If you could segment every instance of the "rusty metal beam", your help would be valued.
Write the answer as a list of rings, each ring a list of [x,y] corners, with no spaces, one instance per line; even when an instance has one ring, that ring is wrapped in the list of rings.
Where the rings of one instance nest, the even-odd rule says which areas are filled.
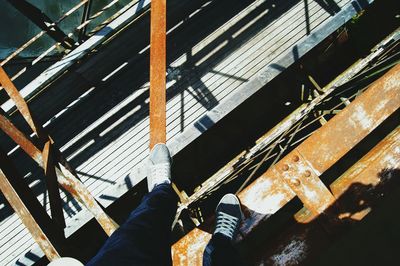
[[[26,121],[31,128],[37,135],[40,139],[43,136],[41,128],[41,126],[35,123],[31,113],[27,104],[22,96],[9,77],[2,67],[0,65],[0,86],[2,86],[5,90],[11,99],[12,99]]]
[[[118,225],[112,218],[108,216],[90,192],[82,182],[75,176],[63,165],[60,162],[59,165],[60,169],[56,168],[56,172],[58,179],[59,184],[69,192],[79,201],[90,211],[106,233],[109,237],[118,227]]]
[[[366,215],[372,211],[377,201],[381,199],[382,191],[388,191],[392,182],[399,182],[391,179],[398,178],[395,173],[400,167],[400,151],[399,147],[400,139],[400,126],[386,137],[350,168],[330,185],[332,192],[336,198],[336,204],[330,208],[330,214],[336,214],[327,221],[325,217],[321,219],[308,220],[307,223],[298,223],[293,225],[275,239],[267,240],[273,245],[268,245],[268,249],[260,250],[256,256],[254,264],[258,266],[262,262],[268,265],[274,265],[278,264],[278,259],[286,255],[296,265],[302,264],[306,259],[315,255],[318,256],[320,251],[329,246],[332,242],[332,236],[338,236],[345,225],[349,223],[353,224],[363,219]],[[288,261],[288,265],[294,265]],[[292,245],[296,242],[296,246]]]
[[[353,103],[346,107],[346,109],[335,116],[329,122],[330,125],[338,125],[336,126],[322,127],[314,134],[307,139],[297,148],[304,158],[311,162],[314,169],[317,173],[322,173],[325,171],[338,160],[382,122],[400,106],[400,65],[397,65],[381,78],[373,83],[362,95],[355,99]]]
[[[62,186],[81,202],[94,216],[107,234],[110,235],[119,227],[104,211],[81,181],[63,165],[59,163],[58,165],[55,165],[55,170],[57,177],[58,183]],[[2,130],[32,158],[39,166],[45,170],[45,166],[41,152],[26,136],[7,119],[4,115],[0,114],[0,129]]]
[[[43,167],[43,162],[41,152],[25,135],[25,134],[18,129],[5,115],[1,113],[1,109],[0,112],[0,129],[8,135],[15,143],[19,145],[22,150],[26,153],[42,167]]]
[[[280,174],[276,167],[283,167],[280,162],[292,160],[296,155],[300,154],[302,159],[313,172],[319,176],[324,172],[396,110],[400,107],[400,65],[397,65],[382,77],[376,81],[361,95],[342,111],[286,156],[275,166],[272,167],[239,194],[240,201],[250,210],[251,214],[245,221],[240,229],[243,238],[263,221],[280,209],[296,195],[291,188],[292,184]],[[207,232],[195,229],[173,245],[173,257],[174,265],[189,265],[196,262],[200,262],[204,248],[210,236]],[[312,201],[318,191],[313,189],[306,199]],[[300,169],[304,175],[308,169]],[[299,180],[301,186],[304,180]]]
[[[318,215],[324,211],[328,206],[332,205],[335,199],[328,189],[319,178],[319,174],[312,168],[312,162],[308,160],[296,149],[290,153],[290,156],[286,156],[275,165],[272,170],[274,176],[282,178],[287,184],[296,194],[310,211]]]
[[[370,186],[377,187],[382,181],[381,173],[388,172],[400,168],[400,127],[398,127],[377,145],[366,155],[330,185],[331,190],[336,199],[338,199],[355,184],[362,184],[366,186]],[[366,208],[359,212],[351,214],[350,219],[360,220],[366,216],[371,210],[370,208]],[[348,218],[349,216],[344,217]]]
[[[320,103],[339,87],[345,84],[353,78],[358,73],[385,51],[383,47],[399,32],[397,31],[390,35],[379,44],[376,47],[372,53],[364,58],[359,60],[323,88],[324,93],[313,99],[308,103],[304,103],[278,124],[271,129],[258,140],[253,148],[248,151],[244,151],[238,155],[211,177],[201,184],[200,188],[197,190],[185,200],[181,202],[178,208],[178,217],[182,210],[186,208],[223,182],[231,175],[235,173],[239,169],[243,168],[245,164],[249,163],[256,154],[272,143],[282,134],[288,130],[316,107]]]
[[[63,249],[64,240],[64,236],[62,228],[53,223],[48,215],[28,186],[18,174],[12,163],[4,152],[0,150],[0,189],[3,194],[14,210],[20,218],[25,226],[29,231],[34,239],[42,249],[48,259],[51,260],[60,257],[60,253]]]
[[[157,143],[166,143],[166,0],[153,0],[151,4],[150,41],[150,149]]]

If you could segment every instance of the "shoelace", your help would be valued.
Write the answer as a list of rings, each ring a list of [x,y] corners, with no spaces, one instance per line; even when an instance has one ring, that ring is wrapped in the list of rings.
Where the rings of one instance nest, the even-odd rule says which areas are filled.
[[[239,219],[223,212],[218,212],[217,215],[216,228],[213,234],[220,233],[226,236],[231,239],[232,239],[235,231],[237,227]]]
[[[150,171],[151,178],[154,180],[161,180],[170,179],[170,164],[168,163],[160,163],[162,164],[158,164],[151,166]]]

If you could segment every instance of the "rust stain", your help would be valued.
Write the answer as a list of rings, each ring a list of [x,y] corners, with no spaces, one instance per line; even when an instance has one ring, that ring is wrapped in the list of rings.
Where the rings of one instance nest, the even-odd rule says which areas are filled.
[[[329,186],[336,199],[338,199],[354,184],[362,184],[366,186],[376,187],[381,181],[379,174],[386,169],[396,169],[400,168],[400,128],[397,128],[370,151],[354,165],[338,178]],[[318,216],[310,212],[307,208],[304,208],[296,213],[295,217],[298,222],[304,223],[308,223]],[[362,220],[371,210],[371,208],[367,207],[365,209],[355,213],[341,213],[338,218],[342,219],[346,218],[350,218],[354,220]],[[360,206],[362,206],[364,202],[359,202]]]
[[[341,196],[353,183],[357,182],[369,185],[376,185],[381,181],[378,175],[378,173],[384,169],[395,169],[400,167],[400,128],[398,127],[388,136],[377,145],[354,166],[349,169],[340,177],[331,184],[330,187],[336,198]]]
[[[398,127],[372,149],[362,158],[331,184],[332,191],[345,212],[331,212],[331,214],[337,214],[337,218],[341,219],[350,220],[354,222],[362,220],[373,208],[371,204],[371,194],[381,194],[381,186],[385,185],[390,186],[390,184],[385,184],[390,178],[394,178],[394,175],[390,175],[390,170],[399,169],[400,165],[400,128]],[[306,224],[296,224],[282,233],[269,250],[265,250],[260,261],[264,262],[269,265],[282,265],[281,261],[285,265],[295,265],[304,264],[306,259],[314,255],[318,255],[318,252],[331,243],[329,234],[336,234],[342,232],[343,228],[337,224],[336,216],[331,222],[324,222],[324,219]],[[303,241],[307,240],[307,247],[305,252],[291,252],[293,247],[292,243],[294,238]],[[296,214],[299,218],[303,217],[303,221],[307,220],[311,221],[312,214],[308,209],[304,208]],[[382,180],[381,173],[389,170],[389,174]],[[341,197],[345,194],[351,194],[351,199]],[[341,208],[335,208],[335,210],[341,210]],[[291,258],[295,258],[294,262]]]
[[[152,0],[151,5],[150,40],[150,149],[157,143],[166,143],[166,0]]]
[[[40,247],[50,261],[60,257],[58,252],[49,239],[37,223],[34,218],[30,213],[27,207],[24,203],[19,197],[17,193],[1,169],[0,170],[0,189],[3,194],[7,200],[11,205],[20,218],[22,222],[29,231],[35,241]]]
[[[14,102],[20,112],[33,131],[34,132],[39,136],[39,139],[42,135],[41,130],[41,127],[36,125],[32,117],[32,115],[26,102],[7,74],[4,70],[0,65],[0,84],[5,90],[9,96]]]
[[[118,227],[118,225],[114,220],[107,215],[97,202],[93,196],[81,181],[80,181],[70,172],[61,164],[59,164],[61,171],[57,169],[56,170],[57,175],[59,183],[87,208],[93,215],[102,227],[106,234],[110,236]]]
[[[25,136],[25,134],[20,131],[12,122],[7,119],[4,115],[0,114],[0,129],[4,132],[17,144],[32,158],[41,166],[43,166],[43,162],[41,153],[39,149]]]
[[[335,201],[334,197],[319,178],[317,173],[310,167],[310,163],[303,159],[303,156],[295,149],[285,157],[278,162],[273,168],[275,177],[282,178],[301,200],[308,209],[317,214],[321,213]]]
[[[198,228],[191,231],[191,238],[186,238],[182,241],[177,242],[173,247],[172,252],[172,258],[175,265],[185,265],[189,266],[194,265],[202,265],[202,260],[205,247],[211,238],[211,234]]]
[[[312,162],[312,167],[318,172],[322,173],[325,171],[374,129],[400,106],[400,65],[396,65],[391,70],[378,80],[372,83],[368,89],[341,112],[332,118],[329,122],[329,127],[322,127],[307,139],[298,148],[299,151],[307,161]]]
[[[304,175],[298,178],[300,183],[307,181],[314,185],[316,184],[306,179],[310,177],[317,178],[345,154],[391,114],[399,108],[400,104],[400,65],[397,65],[382,77],[376,81],[361,95],[357,98],[341,112],[329,121],[273,167],[269,169],[260,177],[238,194],[243,205],[252,211],[250,217],[246,218],[240,230],[244,237],[267,218],[282,207],[296,195],[292,190],[297,190],[296,181],[291,181],[294,176],[290,176],[289,182],[283,182],[284,176],[281,172],[290,170],[291,164],[296,163],[301,160],[308,163],[301,169],[296,169]],[[174,265],[187,265],[187,250],[195,243],[197,238],[203,238],[209,234],[196,228],[172,246]],[[371,121],[362,126],[354,127],[354,119],[353,114],[361,105]],[[202,255],[206,242],[196,245],[197,249],[196,258]],[[304,219],[315,213],[304,208],[302,215]],[[325,206],[333,199],[328,195],[329,200],[320,205]],[[184,262],[178,258],[186,258]],[[310,194],[305,199],[312,198]],[[321,189],[326,192],[327,187]],[[317,211],[323,210],[317,207]],[[302,191],[306,195],[307,191]],[[360,116],[356,120],[360,120]],[[319,192],[315,192],[317,196]]]

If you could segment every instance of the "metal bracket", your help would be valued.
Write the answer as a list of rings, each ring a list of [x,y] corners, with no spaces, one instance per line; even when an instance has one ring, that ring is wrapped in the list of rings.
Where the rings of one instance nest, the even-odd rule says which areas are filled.
[[[335,199],[327,187],[323,183],[318,176],[318,175],[309,162],[305,160],[298,150],[296,149],[289,154],[275,165],[273,170],[277,176],[281,176],[288,185],[296,194],[308,209],[313,212],[318,214],[323,213],[326,208],[334,203]]]

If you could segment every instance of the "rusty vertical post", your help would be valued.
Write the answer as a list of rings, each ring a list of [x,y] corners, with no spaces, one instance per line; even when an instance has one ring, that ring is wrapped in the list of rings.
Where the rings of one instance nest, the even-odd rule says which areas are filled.
[[[153,0],[151,4],[150,41],[150,149],[157,143],[166,143],[166,0]]]

